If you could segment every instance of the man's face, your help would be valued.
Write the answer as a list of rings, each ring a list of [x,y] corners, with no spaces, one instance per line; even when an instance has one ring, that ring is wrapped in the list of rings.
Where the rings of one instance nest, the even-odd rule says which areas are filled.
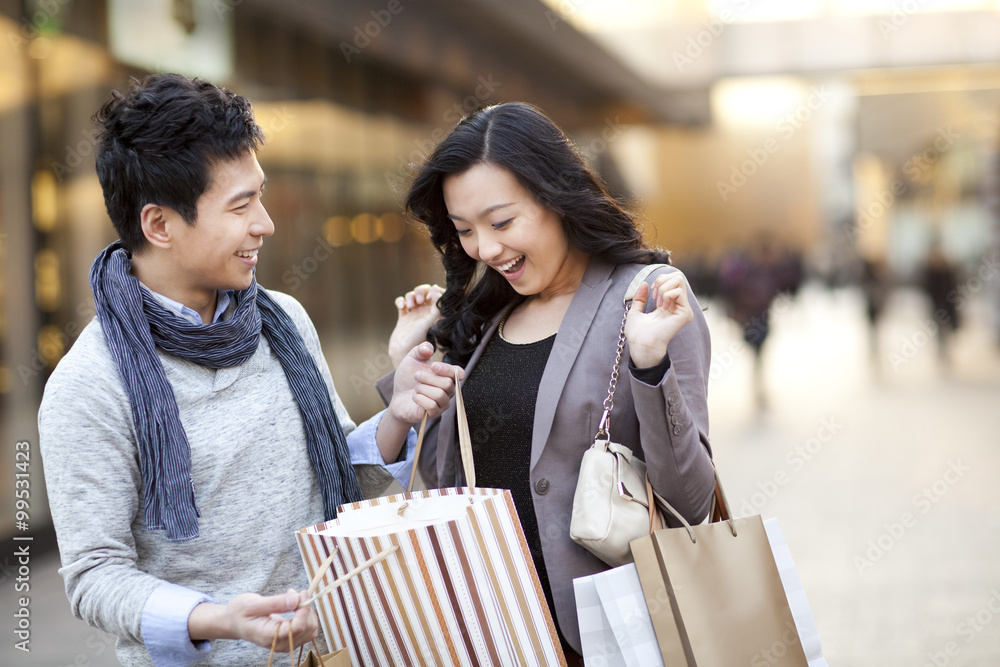
[[[213,303],[218,290],[241,290],[250,286],[263,238],[273,234],[274,226],[261,201],[266,179],[253,151],[249,151],[241,158],[212,166],[210,186],[197,201],[197,219],[194,226],[176,225],[172,251],[175,270],[175,299],[197,310],[202,303]]]

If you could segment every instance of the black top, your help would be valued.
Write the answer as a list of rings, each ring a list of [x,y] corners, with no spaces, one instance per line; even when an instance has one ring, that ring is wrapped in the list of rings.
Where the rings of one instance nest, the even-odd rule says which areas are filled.
[[[555,607],[544,561],[530,482],[530,463],[534,416],[540,382],[554,343],[555,335],[533,343],[515,344],[504,340],[498,331],[487,344],[476,366],[463,384],[463,396],[472,443],[477,486],[510,490],[549,608],[555,618]],[[662,380],[670,366],[669,356],[665,355],[658,365],[645,369],[635,369],[630,360],[628,366],[632,375],[647,384],[656,384]],[[582,449],[591,443],[581,443]]]
[[[542,554],[540,538],[529,479],[533,422],[539,385],[555,339],[555,335],[533,343],[515,345],[494,334],[485,348],[475,368],[463,384],[463,396],[472,442],[477,486],[510,490],[540,581],[551,611],[555,615],[555,608]]]

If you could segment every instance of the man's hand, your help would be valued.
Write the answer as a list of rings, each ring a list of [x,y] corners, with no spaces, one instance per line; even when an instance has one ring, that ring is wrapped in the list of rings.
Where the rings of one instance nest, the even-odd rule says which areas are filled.
[[[311,605],[298,608],[307,598],[306,592],[297,592],[291,589],[284,594],[265,596],[253,593],[238,595],[225,605],[203,603],[196,606],[188,618],[188,631],[192,641],[220,639],[242,639],[270,649],[277,629],[278,637],[276,651],[287,652],[308,642],[316,637],[319,629],[318,617]],[[288,645],[289,624],[291,626],[293,647]],[[292,611],[296,613],[289,619],[278,615]]]
[[[394,368],[398,368],[405,357],[413,348],[427,339],[427,332],[441,316],[436,303],[444,291],[440,286],[424,284],[416,287],[405,295],[396,298],[395,303],[397,310],[397,323],[390,337],[388,348],[388,352]]]

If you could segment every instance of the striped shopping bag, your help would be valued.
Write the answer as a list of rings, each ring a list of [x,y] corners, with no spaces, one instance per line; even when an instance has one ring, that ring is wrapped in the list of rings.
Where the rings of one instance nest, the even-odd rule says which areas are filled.
[[[377,564],[352,577],[317,600],[321,624],[330,647],[348,649],[353,664],[369,667],[396,665],[459,666],[543,666],[567,664],[509,491],[494,489],[461,487],[392,495],[342,506],[335,520],[298,531],[296,536],[310,579],[332,554],[332,563],[321,584],[325,586],[382,552],[398,547]]]

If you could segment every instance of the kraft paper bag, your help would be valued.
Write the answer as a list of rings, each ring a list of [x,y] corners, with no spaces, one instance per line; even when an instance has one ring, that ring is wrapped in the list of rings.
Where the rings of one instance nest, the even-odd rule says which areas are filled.
[[[509,490],[461,487],[399,494],[341,506],[336,520],[298,531],[296,537],[310,579],[333,554],[330,571],[324,575],[324,586],[379,554],[395,547],[393,553],[316,599],[320,620],[329,645],[347,649],[353,665],[371,667],[415,665],[482,666],[565,665],[565,658]]]
[[[720,502],[712,522],[691,526],[668,503],[660,502],[684,527],[661,529],[630,543],[647,606],[665,664],[710,667],[765,664],[771,667],[808,667],[807,659],[763,522],[759,515],[733,519],[716,470],[716,497]]]

